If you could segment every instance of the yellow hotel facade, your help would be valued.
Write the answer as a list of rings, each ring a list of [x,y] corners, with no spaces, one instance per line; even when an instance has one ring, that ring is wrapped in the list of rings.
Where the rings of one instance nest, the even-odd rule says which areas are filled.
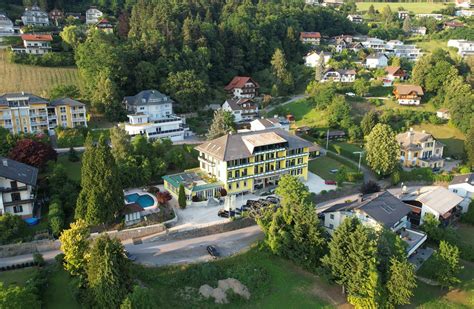
[[[200,168],[182,173],[164,176],[165,188],[177,197],[179,185],[184,184],[187,199],[189,200],[196,196],[200,201],[213,197],[218,196],[223,188],[229,194],[243,194],[267,188],[276,186],[281,176],[285,174],[290,174],[298,177],[305,182],[308,177],[308,171],[309,149],[313,144],[282,129],[271,129],[273,130],[229,134],[202,144],[195,148],[199,153]]]
[[[86,107],[83,103],[67,98],[58,99],[50,102],[45,99],[35,95],[27,93],[10,93],[0,96],[0,126],[9,130],[13,133],[34,133],[45,132],[52,133],[57,126],[72,128],[79,127],[87,127]]]

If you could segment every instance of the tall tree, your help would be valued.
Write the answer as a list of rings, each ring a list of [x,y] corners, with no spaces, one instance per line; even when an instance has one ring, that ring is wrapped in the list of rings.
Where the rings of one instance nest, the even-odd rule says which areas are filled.
[[[180,103],[184,105],[188,110],[196,110],[203,107],[205,100],[208,86],[205,81],[198,76],[194,70],[187,70],[174,73],[170,73],[167,79],[166,85],[167,89],[171,92],[172,97],[176,99]]]
[[[315,67],[315,80],[317,81],[321,81],[323,77],[325,65],[324,56],[324,52],[322,51],[319,56],[319,58],[317,63]]]
[[[369,135],[372,130],[379,121],[378,116],[378,114],[373,110],[371,110],[365,114],[362,119],[360,124],[362,131],[364,135],[365,136]]]
[[[287,65],[287,61],[285,55],[281,49],[277,48],[274,53],[271,60],[272,70],[274,79],[278,88],[281,93],[279,94],[286,94],[287,92],[292,90],[294,84],[293,75],[288,70]]]
[[[439,243],[439,248],[434,257],[436,262],[437,270],[435,275],[440,284],[445,287],[451,287],[460,282],[458,277],[460,271],[462,267],[460,264],[460,252],[458,247],[447,242],[443,240]]]
[[[405,33],[409,33],[411,29],[411,20],[409,16],[408,16],[404,19],[402,28]]]
[[[86,149],[83,156],[81,174],[81,186],[82,188],[77,201],[76,212],[76,218],[82,218],[89,224],[98,224],[111,222],[115,217],[124,204],[124,199],[122,187],[118,172],[117,166],[104,136],[100,136],[97,146],[93,144],[91,136],[88,136],[86,143]]]
[[[86,256],[89,248],[90,242],[89,238],[90,232],[86,222],[80,219],[70,224],[70,229],[64,230],[60,237],[61,247],[61,251],[65,253],[64,262],[64,268],[73,276],[78,276],[83,279],[85,279],[86,260]]]
[[[369,165],[378,175],[386,175],[392,172],[397,166],[399,158],[399,146],[395,138],[395,135],[389,125],[378,123],[367,137],[365,148],[367,152],[366,158]]]
[[[417,285],[416,280],[414,268],[413,264],[412,264],[405,260],[401,261],[393,257],[390,261],[389,276],[388,281],[386,287],[388,292],[388,296],[387,301],[389,305],[394,307],[397,306],[406,305],[410,304],[410,299],[413,295],[413,292]]]
[[[179,187],[178,194],[178,203],[179,207],[183,209],[186,208],[186,198],[184,185],[181,183]]]
[[[111,153],[116,161],[117,162],[125,160],[129,156],[131,152],[131,139],[129,134],[122,128],[116,126],[110,130]]]
[[[235,130],[234,116],[230,112],[220,109],[215,111],[213,120],[206,136],[208,140],[211,140],[219,137],[225,135],[230,132],[234,132]]]
[[[87,274],[88,286],[98,307],[103,308],[118,308],[128,293],[130,288],[131,279],[130,274],[129,261],[124,252],[124,247],[117,238],[111,239],[107,234],[103,234],[95,240],[90,250],[87,266]]]
[[[17,142],[13,149],[12,148],[8,156],[12,159],[35,167],[41,168],[45,167],[46,163],[51,160],[57,160],[57,154],[55,150],[48,144],[30,139],[24,139]]]

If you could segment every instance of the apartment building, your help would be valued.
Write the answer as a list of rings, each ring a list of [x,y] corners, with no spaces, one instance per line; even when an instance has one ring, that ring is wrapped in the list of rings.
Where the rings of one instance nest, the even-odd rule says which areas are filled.
[[[164,138],[168,138],[174,141],[183,140],[185,136],[189,133],[189,129],[185,124],[185,120],[173,114],[173,105],[174,101],[169,97],[156,90],[144,90],[134,96],[125,97],[123,101],[124,106],[128,113],[129,122],[124,124],[124,128],[130,136],[143,135],[150,139]]]
[[[21,133],[19,132],[29,133],[48,132],[52,135],[57,126],[67,127],[71,128],[83,126],[87,127],[86,110],[85,104],[68,98],[60,99],[51,102],[33,94],[21,92],[23,93],[10,93],[0,96],[0,126],[10,130],[13,133]]]
[[[448,47],[453,47],[457,49],[458,50],[458,54],[462,57],[474,55],[474,41],[462,40],[449,40],[447,44]]]
[[[32,26],[48,26],[49,24],[49,18],[47,13],[41,10],[39,6],[35,5],[34,4],[31,8],[27,7],[26,7],[22,16],[21,15],[21,19],[24,25],[27,26],[31,25]]]
[[[408,132],[397,134],[396,139],[400,146],[400,160],[403,165],[407,167],[422,167],[439,168],[444,166],[443,151],[445,145],[437,141],[431,134],[427,133],[423,130],[422,132],[416,132],[411,129]]]
[[[35,197],[35,190],[38,173],[38,169],[34,167],[3,157],[0,157],[0,216],[6,213],[9,213],[21,216],[24,218],[32,217],[34,209]]]
[[[165,176],[163,177],[165,186],[173,195],[177,196],[180,184],[184,184],[187,200],[206,199],[218,196],[223,189],[229,195],[242,194],[276,186],[281,176],[285,174],[290,174],[298,177],[305,182],[308,176],[308,169],[309,149],[313,144],[282,129],[272,129],[270,130],[229,134],[204,143],[195,148],[199,153],[200,167],[183,173]]]

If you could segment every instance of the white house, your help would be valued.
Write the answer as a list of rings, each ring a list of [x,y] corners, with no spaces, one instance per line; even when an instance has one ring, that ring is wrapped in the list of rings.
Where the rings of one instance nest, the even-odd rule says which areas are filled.
[[[319,53],[317,51],[313,51],[309,53],[304,57],[305,61],[305,65],[313,68],[317,66],[320,60],[320,57],[323,56],[324,58],[324,64],[326,65],[331,58],[332,58],[332,54],[329,52],[325,52],[323,51]]]
[[[388,64],[388,58],[385,54],[379,53],[375,53],[377,54],[372,54],[367,57],[365,66],[368,68],[373,69],[386,67]]]
[[[474,172],[469,174],[454,176],[451,182],[448,187],[449,190],[454,193],[463,198],[463,201],[459,204],[462,208],[462,212],[467,212],[470,203],[474,198]]]
[[[272,129],[277,129],[275,128],[282,129],[288,131],[289,131],[290,127],[290,122],[286,119],[283,117],[278,117],[276,116],[272,118],[262,118],[256,119],[250,122],[250,130],[253,131],[260,131]]]
[[[422,13],[420,14],[416,14],[415,17],[418,18],[432,18],[436,20],[441,21],[443,19],[443,15],[442,14],[432,13]]]
[[[402,41],[396,40],[392,40],[387,42],[386,47],[386,53],[399,57],[401,57],[405,58],[409,60],[417,60],[420,56],[421,58],[422,54],[421,49],[418,48],[414,45],[405,45]]]
[[[453,47],[458,49],[458,54],[462,57],[473,55],[474,55],[474,41],[463,40],[463,39],[456,40],[450,39],[452,40],[448,40],[447,46],[449,47]]]
[[[461,10],[457,10],[455,13],[456,16],[461,17],[470,17],[474,16],[474,10],[469,10],[463,9]]]
[[[318,45],[320,44],[321,36],[322,35],[318,32],[301,32],[300,35],[300,41],[305,44]]]
[[[316,210],[324,226],[331,235],[346,218],[358,218],[362,224],[377,230],[384,228],[390,229],[401,237],[407,244],[407,255],[411,255],[426,241],[427,237],[425,233],[411,229],[411,225],[408,217],[411,212],[410,206],[406,204],[389,192],[385,191],[366,195],[359,195],[347,196],[340,199],[318,204]]]
[[[238,98],[243,98],[252,99],[258,95],[259,84],[254,80],[250,77],[246,76],[235,76],[224,88],[225,91],[233,97]]]
[[[449,120],[451,118],[449,110],[445,108],[442,108],[438,110],[437,109],[436,116],[441,119],[445,119]]]
[[[243,122],[248,122],[254,120],[258,115],[259,110],[258,109],[258,105],[250,99],[241,99],[235,98],[226,100],[222,106],[222,110],[230,112],[234,115],[234,120],[236,123]]]
[[[23,218],[29,218],[33,216],[35,200],[35,191],[38,173],[38,169],[34,167],[3,157],[0,157],[0,216],[9,213],[21,216]]]
[[[363,40],[361,43],[363,47],[368,49],[372,49],[376,52],[385,52],[386,46],[386,42],[383,40],[376,38],[367,37],[364,42]]]
[[[12,51],[19,53],[24,53],[38,55],[42,55],[46,53],[51,52],[51,48],[52,36],[49,34],[21,34],[21,38],[23,41],[23,47],[16,47],[12,46]]]
[[[423,36],[426,35],[427,29],[426,27],[412,27],[410,30],[411,33],[415,35],[419,35]]]
[[[468,9],[471,7],[471,0],[455,0],[455,5],[457,8],[461,8]]]
[[[398,13],[398,18],[402,20],[407,19],[405,18],[409,17],[409,11],[400,11],[396,12]]]
[[[128,113],[129,122],[124,124],[124,128],[131,136],[143,135],[150,139],[167,138],[173,141],[183,140],[189,133],[189,129],[185,124],[184,119],[173,114],[173,101],[172,99],[156,90],[145,90],[134,96],[125,97],[123,103]]]
[[[49,24],[49,18],[47,13],[41,10],[39,6],[35,5],[34,5],[30,8],[26,7],[22,16],[21,15],[21,19],[24,25],[27,26],[31,25],[32,26],[48,26]]]
[[[7,17],[6,13],[2,12],[0,12],[0,34],[12,34],[14,33],[13,22]]]
[[[356,71],[352,69],[344,70],[343,69],[337,70],[331,68],[327,70],[324,73],[323,77],[320,82],[325,82],[330,81],[337,82],[341,82],[345,83],[354,82],[356,77]]]
[[[347,19],[354,23],[359,24],[363,22],[363,19],[361,15],[353,14],[349,14],[347,17]]]
[[[99,10],[95,7],[90,7],[86,12],[86,24],[97,24],[100,20],[103,15],[103,12]]]

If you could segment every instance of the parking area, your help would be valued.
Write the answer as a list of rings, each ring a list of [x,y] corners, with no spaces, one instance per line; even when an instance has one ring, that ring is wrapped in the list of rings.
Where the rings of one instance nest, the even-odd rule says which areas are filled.
[[[328,191],[332,190],[336,190],[337,186],[335,185],[327,185],[325,184],[325,180],[319,176],[311,172],[308,172],[308,181],[305,183],[308,187],[310,192],[317,194],[324,190]]]

